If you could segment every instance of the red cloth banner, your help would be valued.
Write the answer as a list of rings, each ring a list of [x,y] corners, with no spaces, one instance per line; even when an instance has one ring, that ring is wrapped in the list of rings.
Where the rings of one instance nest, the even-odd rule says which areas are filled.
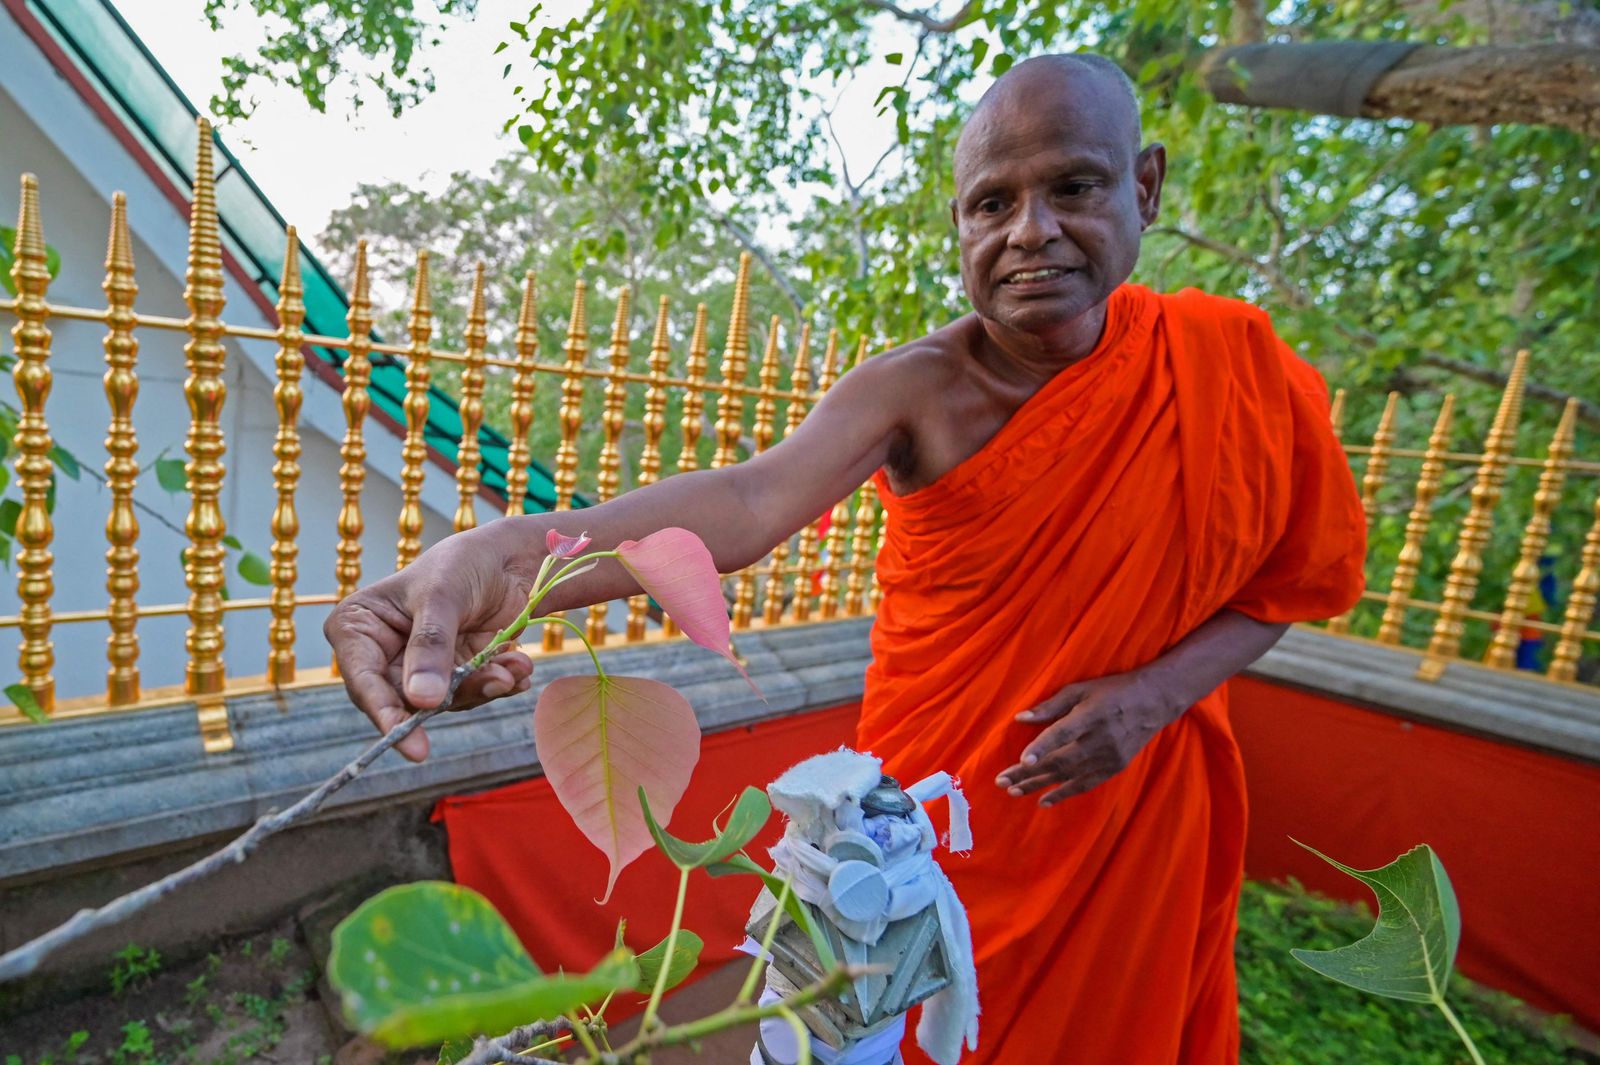
[[[660,942],[669,932],[678,871],[654,848],[621,873],[611,900],[603,907],[594,903],[604,890],[608,869],[605,856],[582,836],[558,802],[547,780],[541,777],[478,794],[444,798],[432,815],[446,827],[455,881],[483,893],[505,917],[543,970],[585,971],[612,947],[618,920],[627,919],[626,944],[642,951]],[[707,735],[693,779],[668,828],[675,835],[697,843],[713,834],[712,825],[747,785],[762,787],[803,758],[852,743],[859,705],[853,704]],[[705,940],[701,976],[732,960],[759,883],[751,876],[712,878],[698,870],[691,877],[683,924]],[[747,850],[762,863],[782,828],[777,815]],[[620,1022],[643,1005],[620,996],[606,1016]]]
[[[1381,866],[1418,843],[1429,843],[1446,866],[1458,896],[1464,927],[1459,963],[1464,973],[1550,1011],[1568,1014],[1592,1031],[1600,1031],[1600,830],[1600,767],[1499,741],[1471,736],[1255,679],[1231,681],[1231,714],[1248,782],[1251,822],[1246,854],[1247,875],[1260,879],[1296,878],[1314,891],[1373,905],[1369,891],[1293,843],[1291,836],[1359,869]]]

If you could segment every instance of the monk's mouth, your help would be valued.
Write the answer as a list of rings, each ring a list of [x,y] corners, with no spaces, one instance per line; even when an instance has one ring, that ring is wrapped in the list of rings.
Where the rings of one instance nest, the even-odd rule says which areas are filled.
[[[1047,287],[1073,274],[1076,270],[1065,268],[1045,268],[1016,271],[1007,275],[1002,279],[1001,284],[1009,288],[1022,289]]]

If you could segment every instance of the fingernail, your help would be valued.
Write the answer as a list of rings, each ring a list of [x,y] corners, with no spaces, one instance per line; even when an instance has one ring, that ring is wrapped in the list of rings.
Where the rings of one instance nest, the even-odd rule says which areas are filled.
[[[1020,787],[1010,787],[1007,794],[1018,797],[1022,796],[1024,793]]]
[[[510,688],[505,682],[498,680],[486,682],[482,690],[484,695],[489,698],[498,698],[504,696],[510,691]]]
[[[1053,806],[1056,800],[1047,799],[1040,802],[1040,806],[1043,808],[1047,808]]]
[[[1026,754],[1023,759],[1023,763],[1030,766],[1036,764],[1038,760],[1037,756],[1032,754]]]
[[[431,671],[417,671],[408,678],[406,687],[409,701],[415,706],[426,708],[435,706],[445,697],[447,685],[443,677]]]
[[[996,778],[996,784],[1002,787],[1006,787],[1010,785],[1011,781],[1009,777],[1005,775],[1002,775]]]
[[[515,689],[516,693],[523,693],[531,690],[532,681],[531,677],[525,677],[516,684]]]

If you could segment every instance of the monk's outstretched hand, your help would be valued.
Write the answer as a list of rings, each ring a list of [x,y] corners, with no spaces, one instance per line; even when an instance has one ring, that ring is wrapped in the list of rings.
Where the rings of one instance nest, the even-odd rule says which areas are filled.
[[[1017,716],[1019,723],[1048,725],[1023,751],[1019,762],[1002,772],[996,782],[1014,796],[1025,796],[1050,788],[1039,803],[1047,807],[1097,786],[1124,769],[1161,728],[1175,720],[1188,705],[1165,685],[1143,670],[1071,684],[1038,706]]]

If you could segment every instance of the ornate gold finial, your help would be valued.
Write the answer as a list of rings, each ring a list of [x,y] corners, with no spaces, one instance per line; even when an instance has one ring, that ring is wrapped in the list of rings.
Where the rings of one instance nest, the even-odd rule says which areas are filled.
[[[812,579],[817,568],[821,536],[821,519],[803,528],[797,545],[798,569],[795,580],[795,592],[792,604],[793,621],[802,622],[810,619],[813,594],[811,588]],[[818,382],[818,401],[830,390],[837,377],[838,334],[836,329],[830,329]]]
[[[1395,390],[1387,395],[1385,407],[1374,435],[1362,481],[1362,504],[1369,536],[1376,518],[1378,506],[1378,496],[1383,487],[1394,442],[1394,425],[1399,395]],[[1335,633],[1347,632],[1356,609],[1353,605],[1350,610],[1328,621],[1328,631]]]
[[[852,559],[846,588],[845,609],[846,616],[860,616],[873,575],[874,550],[877,540],[878,499],[876,483],[870,479],[860,486],[851,543]],[[868,342],[864,336],[860,341],[853,366],[859,366],[868,356]]]
[[[1415,490],[1415,499],[1407,520],[1404,543],[1397,557],[1396,566],[1377,637],[1380,642],[1394,644],[1400,641],[1407,604],[1419,573],[1424,551],[1424,542],[1432,517],[1432,505],[1440,486],[1445,468],[1444,456],[1448,452],[1455,400],[1454,395],[1446,395],[1431,434],[1423,460]]]
[[[597,477],[597,498],[601,503],[614,498],[620,485],[620,443],[625,424],[625,409],[627,398],[627,374],[630,355],[628,325],[631,302],[631,288],[624,286],[619,292],[608,357],[609,371],[605,387],[602,420],[603,441]],[[607,603],[590,605],[587,614],[586,633],[592,645],[603,645],[607,637]]]
[[[799,398],[810,391],[810,376],[809,351],[811,328],[809,323],[803,323],[790,374],[789,391],[793,394],[787,406],[784,439],[796,431],[806,415],[807,404]],[[784,583],[792,548],[786,538],[774,547],[764,590],[763,624],[770,626],[781,624],[784,607]],[[801,590],[797,574],[794,595],[799,596]]]
[[[462,434],[457,456],[458,507],[454,517],[454,529],[459,532],[476,526],[475,502],[481,484],[479,431],[483,420],[483,394],[485,383],[487,324],[484,295],[485,267],[481,261],[476,265],[465,338],[464,365],[460,406]]]
[[[781,319],[776,314],[770,318],[768,333],[758,374],[758,393],[753,430],[754,453],[758,454],[769,448],[775,433],[774,419],[776,410],[777,388],[780,366],[778,337]],[[757,590],[758,564],[753,564],[740,571],[737,579],[732,624],[735,629],[748,628],[752,621]]]
[[[190,543],[186,567],[189,585],[186,688],[192,696],[220,696],[224,689],[222,602],[225,524],[219,503],[224,476],[225,441],[219,419],[226,399],[222,313],[225,295],[213,173],[213,139],[210,123],[200,118],[198,151],[191,205],[190,242],[185,297],[191,312],[187,325],[190,338],[185,350],[189,374],[184,387],[192,417],[186,440],[188,484],[192,502],[185,526]],[[225,717],[201,715],[203,744],[208,751],[232,749]]]
[[[528,437],[533,420],[536,385],[536,367],[539,346],[536,310],[536,274],[530,270],[525,273],[522,297],[514,343],[517,356],[512,385],[512,399],[510,407],[511,438],[507,459],[507,515],[525,514],[530,457]]]
[[[432,314],[428,251],[418,252],[413,304],[408,320],[409,339],[406,374],[406,393],[403,404],[407,429],[402,449],[402,502],[398,525],[396,570],[404,568],[420,553],[423,516],[420,498],[425,475],[427,451],[425,432],[430,410]]]
[[[661,466],[660,443],[666,424],[665,414],[668,395],[666,379],[669,372],[670,355],[668,321],[668,298],[663,295],[660,299],[649,359],[649,370],[643,417],[644,442],[639,462],[638,486],[644,486],[658,481]],[[630,598],[626,638],[628,642],[637,642],[645,638],[649,601],[648,595],[639,594]]]
[[[46,295],[50,277],[41,220],[37,179],[32,173],[21,177],[21,199],[11,277],[17,296],[15,311],[18,320],[12,331],[17,357],[12,369],[14,385],[21,404],[14,441],[16,478],[23,498],[15,529],[20,627],[19,664],[23,682],[31,689],[40,707],[47,713],[54,709],[53,648],[51,637],[52,555],[53,525],[48,502],[52,477],[50,454],[53,444],[44,411],[54,378],[49,363],[51,336]]]
[[[1600,597],[1600,494],[1597,494],[1593,507],[1593,521],[1586,535],[1580,557],[1580,569],[1572,584],[1558,641],[1553,653],[1548,675],[1555,680],[1570,682],[1575,680],[1583,643]]]
[[[1518,352],[1493,424],[1484,443],[1484,453],[1471,494],[1472,503],[1458,537],[1458,550],[1450,570],[1439,615],[1418,675],[1421,679],[1434,680],[1441,676],[1449,660],[1458,654],[1465,618],[1475,593],[1482,568],[1482,554],[1491,533],[1494,510],[1499,501],[1518,426],[1525,383],[1528,351]]]
[[[295,588],[297,570],[299,520],[295,505],[295,493],[301,471],[299,461],[301,453],[298,420],[303,398],[300,382],[303,366],[302,329],[305,313],[296,228],[287,226],[287,242],[277,311],[280,322],[278,333],[277,380],[273,393],[279,421],[274,444],[274,480],[278,497],[272,520],[271,610],[273,619],[269,631],[270,651],[268,669],[269,682],[278,686],[295,680]]]
[[[714,469],[737,463],[738,448],[743,432],[744,402],[742,392],[748,361],[748,277],[751,259],[750,253],[742,253],[734,291],[728,334],[721,366],[722,386],[715,426],[718,444],[712,463]]]
[[[588,327],[586,305],[586,282],[580,278],[576,281],[564,351],[565,361],[559,412],[561,439],[556,458],[555,484],[556,492],[555,511],[569,510],[576,487],[578,463],[578,438],[582,423],[582,402],[584,390],[584,371],[588,348]],[[564,626],[552,622],[544,627],[543,646],[546,651],[560,651],[564,643]],[[564,617],[564,612],[552,616]]]
[[[338,594],[342,598],[354,592],[360,583],[362,568],[362,537],[364,530],[361,495],[365,477],[366,449],[364,439],[364,421],[370,406],[369,386],[371,369],[369,354],[373,321],[370,297],[366,240],[358,242],[350,306],[347,314],[348,354],[343,364],[344,380],[342,402],[346,423],[346,433],[340,449],[341,464],[339,477],[342,497],[337,526],[339,535],[336,571]]]
[[[1518,561],[1511,576],[1498,624],[1485,663],[1491,667],[1506,669],[1513,668],[1530,597],[1539,580],[1539,560],[1549,539],[1552,516],[1559,503],[1566,476],[1565,464],[1572,455],[1579,399],[1569,398],[1551,441],[1532,504],[1532,512],[1523,534]]]
[[[684,393],[681,422],[682,442],[678,463],[679,473],[699,469],[698,446],[702,430],[702,416],[704,405],[705,377],[708,365],[708,317],[706,305],[702,303],[697,306],[685,372],[688,383]]]
[[[1342,388],[1336,390],[1330,408],[1330,422],[1333,434],[1336,440],[1342,440],[1346,402],[1346,390]]]
[[[136,703],[140,698],[139,645],[137,633],[138,549],[139,524],[132,500],[138,472],[138,442],[131,415],[138,395],[136,322],[134,302],[138,292],[123,192],[114,193],[103,285],[108,302],[103,385],[111,415],[105,442],[108,457],[104,468],[112,499],[105,527],[107,543],[108,642],[107,697],[111,707]]]

